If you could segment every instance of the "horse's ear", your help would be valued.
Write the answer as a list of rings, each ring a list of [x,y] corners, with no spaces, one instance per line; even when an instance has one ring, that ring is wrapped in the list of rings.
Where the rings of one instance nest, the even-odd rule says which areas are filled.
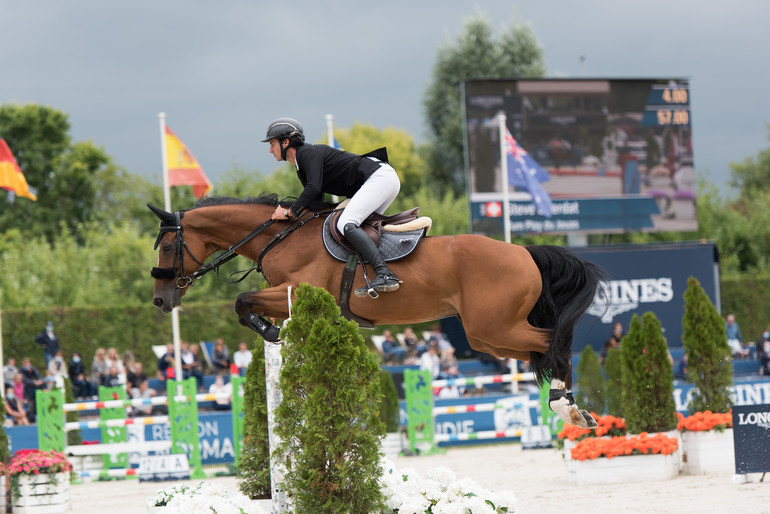
[[[163,210],[147,203],[147,207],[162,221],[173,220],[174,216],[172,213]]]

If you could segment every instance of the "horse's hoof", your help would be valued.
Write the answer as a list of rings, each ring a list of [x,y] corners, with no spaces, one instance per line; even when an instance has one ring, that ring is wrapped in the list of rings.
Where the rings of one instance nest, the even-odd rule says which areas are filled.
[[[598,424],[591,414],[585,410],[581,409],[580,408],[580,413],[583,418],[586,425],[586,426],[582,428],[595,428],[599,425]]]

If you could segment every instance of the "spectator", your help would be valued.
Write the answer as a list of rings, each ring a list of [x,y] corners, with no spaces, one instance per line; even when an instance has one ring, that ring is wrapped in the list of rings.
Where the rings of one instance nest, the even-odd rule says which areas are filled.
[[[430,343],[427,350],[420,358],[420,369],[430,371],[432,379],[436,379],[439,377],[440,367],[440,360],[438,356],[438,345],[435,343]]]
[[[677,366],[677,369],[675,374],[675,378],[682,380],[686,380],[687,378],[686,373],[687,375],[687,356],[685,352],[682,357]]]
[[[407,350],[414,350],[418,358],[427,350],[427,346],[426,342],[422,338],[418,338],[411,327],[407,327],[404,331],[403,340]]]
[[[191,345],[185,342],[181,346],[181,362],[183,373],[183,378],[186,379],[190,377],[195,377],[198,390],[202,389],[203,377],[203,371],[202,362],[199,355],[192,349],[197,347],[197,345]]]
[[[106,360],[106,350],[100,347],[96,349],[91,368],[91,383],[96,387],[104,384],[104,377],[107,373],[109,369]]]
[[[606,342],[600,354],[599,359],[601,365],[603,365],[607,355],[610,349],[615,348],[619,349],[621,346],[621,341],[624,336],[622,323],[616,321],[613,326],[613,330],[610,336]]]
[[[391,330],[385,330],[383,333],[384,339],[382,343],[383,356],[385,361],[388,362],[402,363],[406,355],[406,351],[400,343],[392,334]]]
[[[15,394],[15,397],[21,401],[25,410],[29,410],[26,407],[24,378],[21,372],[17,372],[17,373],[13,378],[12,386]]]
[[[733,314],[728,314],[725,325],[728,343],[732,353],[733,358],[746,359],[750,352],[744,348],[741,332]]]
[[[229,374],[230,366],[230,358],[229,351],[222,338],[215,339],[215,344],[211,354],[213,371],[218,374]]]
[[[14,425],[28,425],[29,421],[25,412],[21,401],[16,398],[13,386],[6,389],[4,405],[6,411],[7,419],[12,421]]]
[[[46,368],[51,360],[55,357],[56,353],[60,348],[59,340],[54,331],[54,326],[52,322],[48,321],[43,332],[42,332],[35,338],[35,342],[39,344],[43,347]]]
[[[168,378],[173,378],[174,376],[175,358],[174,347],[173,343],[167,343],[166,352],[158,361],[157,366],[157,373],[158,377],[161,381],[165,381]]]
[[[454,348],[450,342],[447,337],[441,330],[440,324],[434,324],[431,329],[432,331],[430,336],[428,340],[428,344],[432,343],[436,343],[439,356],[443,357],[445,353],[451,349],[454,353]]]
[[[108,373],[104,377],[104,381],[103,385],[107,387],[120,387],[126,383],[121,379],[121,375],[116,365],[114,365],[109,368]]]
[[[252,353],[248,349],[247,343],[243,342],[239,342],[239,351],[234,352],[233,357],[233,361],[238,369],[241,376],[245,376],[246,371],[248,367],[252,360]]]
[[[61,384],[63,384],[63,377],[68,377],[67,365],[64,361],[63,355],[61,351],[57,351],[54,358],[49,363],[47,369],[53,377],[57,385],[57,387]]]
[[[127,380],[127,376],[129,372],[133,371],[135,362],[135,358],[133,354],[130,350],[124,350],[122,357],[123,369]]]
[[[8,363],[3,369],[3,375],[5,384],[11,384],[15,376],[18,372],[18,368],[16,367],[16,363],[15,358],[9,358]]]
[[[138,387],[132,390],[132,398],[139,399],[149,400],[157,395],[157,391],[149,387],[149,383],[147,379],[140,381]],[[140,406],[135,406],[134,415],[137,416],[147,416],[157,414],[167,414],[167,407],[163,405],[153,405],[148,403]]]
[[[73,352],[68,367],[68,373],[72,384],[73,394],[75,398],[88,398],[97,395],[97,387],[88,380],[85,375],[85,370],[80,353],[78,352]]]
[[[766,376],[770,376],[770,341],[765,341],[763,344],[761,362],[762,367],[761,368],[762,371],[761,374]]]
[[[148,380],[147,374],[143,371],[143,366],[141,362],[135,360],[133,370],[127,374],[127,389],[129,394],[134,398],[134,390],[138,390],[141,383]]]
[[[486,365],[490,365],[494,367],[494,372],[498,374],[505,374],[510,372],[509,365],[509,359],[499,358],[487,353],[482,353],[479,357],[480,362]]]
[[[34,414],[36,411],[36,389],[45,389],[45,382],[36,368],[32,366],[29,358],[25,357],[22,361],[22,364],[20,372],[23,378],[24,388],[24,399],[26,402],[25,410],[33,417],[29,420],[34,422]]]
[[[120,381],[120,385],[124,385],[126,382],[126,369],[123,360],[119,356],[115,347],[110,347],[107,351],[106,358],[107,368],[111,370],[114,367],[117,371],[117,375]]]
[[[209,389],[209,393],[215,395],[215,410],[229,410],[232,399],[232,384],[229,382],[224,384],[224,379],[222,375],[217,375],[214,382]]]

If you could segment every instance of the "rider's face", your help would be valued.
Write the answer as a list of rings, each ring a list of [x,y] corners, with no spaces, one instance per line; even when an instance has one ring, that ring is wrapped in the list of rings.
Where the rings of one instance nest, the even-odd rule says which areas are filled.
[[[269,152],[274,156],[277,161],[282,161],[281,152],[281,145],[278,139],[271,139],[269,143],[270,145]]]

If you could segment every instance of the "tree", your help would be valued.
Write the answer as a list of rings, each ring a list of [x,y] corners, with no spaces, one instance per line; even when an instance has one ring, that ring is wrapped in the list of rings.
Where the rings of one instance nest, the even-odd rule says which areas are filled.
[[[623,393],[624,387],[622,376],[623,365],[621,349],[612,347],[608,351],[605,359],[604,368],[605,373],[607,376],[607,380],[605,388],[606,393],[605,395],[607,403],[607,413],[617,417],[624,417],[624,411]]]
[[[731,172],[730,185],[738,189],[741,195],[750,195],[761,192],[770,192],[770,148],[762,150],[756,157],[747,157],[742,163],[730,163]],[[770,131],[770,124],[768,128]]]
[[[732,384],[732,365],[730,361],[730,349],[728,345],[724,322],[697,279],[691,276],[688,280],[688,287],[684,294],[685,312],[682,322],[683,328],[682,338],[687,362],[687,377],[695,386],[693,395],[690,402],[690,412],[699,412],[707,410],[720,413],[728,412],[732,405],[729,388]]]
[[[401,195],[408,195],[415,194],[426,182],[427,166],[415,145],[413,137],[405,131],[390,127],[379,129],[371,125],[366,125],[359,123],[354,123],[353,127],[346,129],[336,129],[334,135],[342,149],[358,154],[364,154],[375,149],[385,146],[388,150],[389,162],[397,172],[401,181]]]
[[[673,395],[673,368],[668,356],[668,349],[659,321],[652,312],[645,312],[640,323],[638,315],[634,315],[630,324],[628,333],[621,343],[621,351],[623,359],[624,416],[629,433],[660,432],[671,430],[677,426],[677,418]]]
[[[423,104],[431,136],[430,151],[427,159],[430,171],[429,182],[440,191],[452,191],[459,195],[466,192],[463,150],[464,146],[463,140],[461,82],[467,79],[530,77],[542,77],[546,71],[542,55],[542,48],[530,26],[520,23],[516,19],[495,39],[488,19],[483,14],[476,14],[465,25],[455,44],[448,43],[439,49],[431,80],[424,94]]]
[[[276,452],[286,467],[285,484],[297,512],[378,512],[384,509],[379,483],[381,472],[379,465],[380,440],[384,434],[384,426],[379,417],[380,395],[379,367],[373,354],[368,351],[355,323],[341,317],[340,310],[331,294],[322,289],[303,284],[297,289],[292,318],[280,335],[287,341],[282,350],[284,364],[280,376],[282,400],[276,411],[276,432],[282,441]]]
[[[269,497],[271,485],[269,442],[267,415],[267,406],[265,364],[264,350],[262,351],[262,339],[258,338],[257,348],[252,353],[252,360],[247,369],[244,385],[244,424],[243,428],[244,438],[239,461],[238,474],[240,491],[252,499],[265,498]]]
[[[130,175],[116,165],[103,149],[90,142],[71,143],[69,135],[70,125],[66,114],[52,108],[31,104],[23,106],[5,104],[0,107],[0,134],[8,143],[27,181],[39,197],[37,202],[17,201],[0,210],[0,226],[22,230],[25,234],[44,235],[51,242],[63,231],[75,233],[80,225],[88,221],[102,222],[123,219],[136,220],[143,208],[143,201],[149,200],[151,189],[146,181]],[[8,193],[1,191],[0,201],[8,200]]]
[[[600,415],[604,413],[605,397],[604,383],[601,371],[601,367],[597,355],[591,346],[587,345],[581,353],[577,370],[577,390],[575,399],[577,404],[589,411]]]

